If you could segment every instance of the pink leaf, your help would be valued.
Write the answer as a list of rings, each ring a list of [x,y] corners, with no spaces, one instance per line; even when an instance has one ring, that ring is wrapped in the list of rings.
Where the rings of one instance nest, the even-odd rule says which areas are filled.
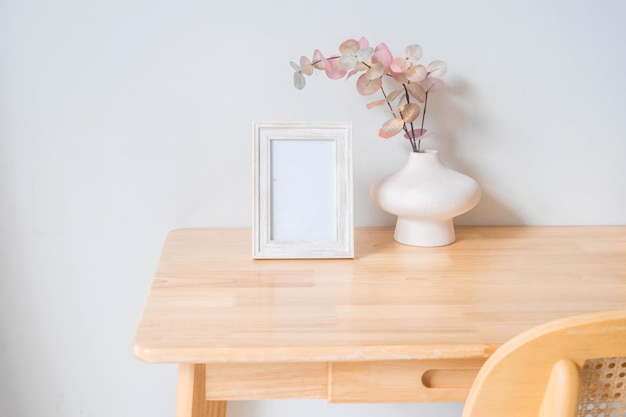
[[[347,70],[340,65],[340,61],[336,55],[325,60],[324,68],[327,76],[331,79],[339,79],[343,78],[346,74]]]
[[[409,132],[409,133],[405,133],[404,136],[407,139],[413,138],[413,137],[417,139],[417,138],[422,136],[425,135],[427,130],[425,129],[417,128],[410,131]],[[431,135],[433,134],[428,134]]]
[[[361,37],[358,42],[361,48],[365,48],[369,47],[369,42],[367,38],[363,37]]]
[[[392,53],[389,49],[386,44],[380,43],[375,49],[374,54],[372,58],[372,62],[379,63],[383,64],[384,71],[387,72],[389,71],[391,63],[393,59]]]
[[[426,133],[426,129],[414,129],[412,132],[412,138],[413,136],[415,141],[419,141],[434,137],[434,133],[433,132],[429,133]],[[404,137],[409,140],[409,137],[405,132]]]
[[[436,78],[440,78],[444,76],[447,71],[447,64],[443,61],[438,60],[432,62],[428,65],[427,70],[429,75]]]
[[[379,136],[386,139],[394,136],[400,132],[404,128],[404,123],[402,119],[398,118],[393,118],[384,123],[383,125],[379,130]]]
[[[404,94],[404,90],[403,88],[399,88],[395,90],[394,90],[387,95],[387,100],[391,102],[395,100],[400,94]]]
[[[379,78],[381,78],[384,74],[384,68],[383,64],[379,63],[375,63],[366,71],[366,75],[369,80],[373,80]]]
[[[370,109],[383,105],[388,101],[384,99],[381,99],[367,104],[367,108]]]
[[[303,56],[300,59],[300,69],[302,73],[309,76],[313,74],[314,70],[314,68],[310,61],[307,57]]]
[[[437,78],[429,77],[422,81],[422,83],[423,89],[427,92],[434,92],[442,89],[444,85],[444,82]]]
[[[354,75],[360,72],[358,69],[354,69],[352,70],[347,74],[346,79],[348,79]]]
[[[353,39],[350,39],[345,41],[339,46],[339,50],[341,54],[352,53],[356,53],[360,48],[359,42]]]
[[[399,57],[397,57],[393,59],[390,67],[392,71],[398,73],[402,73],[406,71],[411,65],[411,64],[407,59]]]
[[[423,140],[434,136],[434,132],[430,132],[432,133],[426,133],[416,137],[415,139],[418,140]],[[425,128],[424,131],[425,132],[426,132]]]
[[[378,78],[373,80],[369,80],[366,75],[367,74],[362,74],[357,81],[357,91],[362,95],[366,96],[371,95],[377,92],[382,86],[382,79]]]
[[[425,101],[426,93],[425,89],[423,88],[421,84],[417,83],[408,83],[410,84],[406,84],[406,87],[409,92],[409,94],[418,100],[418,101],[423,103]]]
[[[402,112],[402,118],[405,124],[406,123],[410,123],[417,119],[417,117],[419,117],[420,112],[420,108],[417,104],[413,103],[408,103],[403,107]]]
[[[390,74],[391,76],[397,83],[402,84],[407,84],[409,80],[407,78],[405,74],[401,72],[395,72],[391,71]]]
[[[422,65],[417,65],[409,68],[405,71],[405,74],[408,79],[413,82],[419,82],[425,79],[427,75],[427,71],[425,67]]]
[[[322,70],[326,69],[325,68],[325,59],[323,55],[320,50],[317,49],[314,51],[312,63],[315,69]]]
[[[405,49],[405,58],[411,62],[411,64],[415,64],[422,56],[423,51],[421,46],[416,44],[408,45]]]

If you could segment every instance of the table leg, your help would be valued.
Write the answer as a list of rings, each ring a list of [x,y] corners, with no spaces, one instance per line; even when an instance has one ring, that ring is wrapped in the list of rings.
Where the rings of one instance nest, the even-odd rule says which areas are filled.
[[[204,364],[179,364],[177,395],[176,410],[176,417],[226,417],[226,401],[207,401],[205,387],[206,368]]]

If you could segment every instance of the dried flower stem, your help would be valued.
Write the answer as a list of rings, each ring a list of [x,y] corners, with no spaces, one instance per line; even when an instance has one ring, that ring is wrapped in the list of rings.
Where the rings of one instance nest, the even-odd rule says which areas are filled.
[[[428,99],[428,91],[426,91],[425,96],[424,105],[423,109],[422,116],[420,131],[423,132],[426,112]],[[420,152],[420,150],[421,140],[417,140],[417,148],[416,152]]]

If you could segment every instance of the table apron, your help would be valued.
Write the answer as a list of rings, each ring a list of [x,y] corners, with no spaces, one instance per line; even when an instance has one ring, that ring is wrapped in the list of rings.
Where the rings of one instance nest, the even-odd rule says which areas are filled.
[[[206,364],[205,383],[206,399],[211,401],[234,400],[297,399],[325,399],[334,403],[424,402],[464,401],[476,375],[486,359],[482,358],[465,359],[405,360],[389,360],[334,362],[270,363],[216,363]]]

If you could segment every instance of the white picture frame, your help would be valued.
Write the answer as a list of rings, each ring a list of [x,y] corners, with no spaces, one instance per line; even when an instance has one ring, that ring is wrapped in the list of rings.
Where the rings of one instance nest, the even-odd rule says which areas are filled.
[[[254,122],[254,231],[253,258],[258,259],[308,258],[354,258],[352,128],[350,122]]]

